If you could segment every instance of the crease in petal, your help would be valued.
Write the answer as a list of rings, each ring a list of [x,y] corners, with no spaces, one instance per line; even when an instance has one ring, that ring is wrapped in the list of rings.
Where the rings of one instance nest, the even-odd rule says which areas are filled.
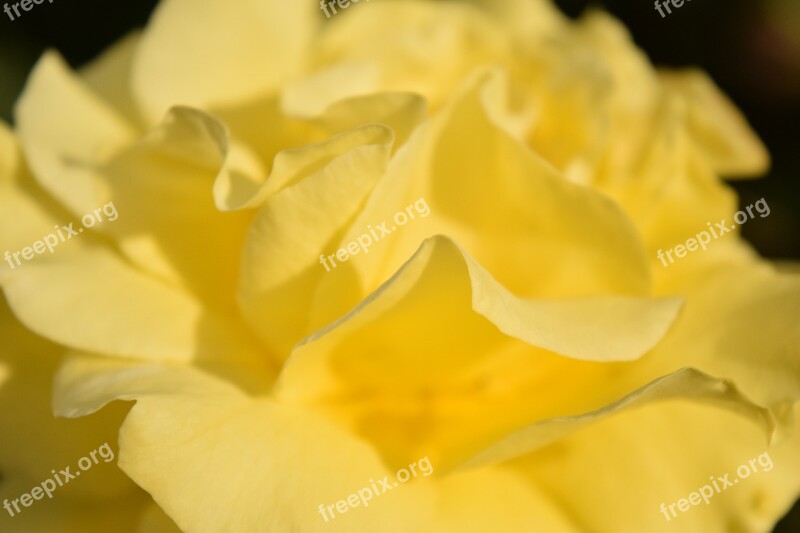
[[[0,286],[24,267],[26,263],[16,264],[22,250],[51,234],[58,240],[54,230],[74,217],[37,184],[25,162],[18,141],[11,130],[4,124],[0,124],[0,193],[0,223],[5,229],[0,235],[0,248],[10,255],[0,263]],[[84,236],[81,242],[58,248],[58,254],[70,254],[75,253],[95,237],[92,233]]]
[[[464,251],[450,239],[440,236],[428,240],[398,273],[341,319],[315,332],[300,343],[285,366],[277,386],[280,394],[294,395],[320,394],[320,388],[301,385],[310,376],[333,369],[323,360],[347,353],[346,345],[353,349],[359,344],[369,347],[371,341],[360,341],[368,335],[376,342],[391,333],[374,325],[392,316],[393,330],[418,331],[420,318],[412,312],[425,287],[436,293],[436,304],[443,309],[423,311],[426,316],[433,312],[448,316],[456,313],[476,331],[498,338],[508,336],[570,358],[596,362],[630,361],[640,358],[663,336],[677,315],[682,301],[675,298],[656,299],[619,297],[559,300],[538,300],[521,298],[512,294],[494,279]],[[446,334],[436,322],[429,325],[426,336],[447,336],[447,341],[437,341],[442,349],[451,344],[459,346],[463,343],[481,345],[464,352],[466,345],[456,350],[460,355],[431,360],[426,351],[401,365],[415,367],[423,364],[429,369],[422,374],[404,372],[412,381],[434,385],[438,379],[455,371],[452,365],[465,366],[470,360],[469,353],[485,355],[497,340],[478,343],[473,339],[459,342],[452,336],[460,333]],[[412,357],[413,348],[398,345],[393,348],[392,357]],[[398,380],[397,368],[393,368],[391,380]],[[407,327],[396,326],[399,319]]]
[[[312,406],[374,442],[390,463],[398,465],[424,451],[444,469],[453,467],[501,437],[549,416],[566,416],[599,407],[622,394],[614,380],[619,365],[642,356],[668,329],[681,302],[672,299],[619,298],[553,301],[530,300],[511,295],[449,239],[440,236],[426,241],[414,257],[392,278],[342,318],[312,334],[294,348],[275,385],[275,396],[284,402]],[[587,388],[598,391],[593,397],[580,393]],[[530,403],[520,407],[519,396],[530,398]]]
[[[497,70],[476,72],[453,101],[436,119],[417,129],[408,142],[394,155],[386,174],[340,242],[346,243],[358,238],[368,226],[384,219],[392,229],[392,217],[422,197],[430,209],[430,216],[401,228],[371,253],[347,263],[366,290],[359,298],[374,290],[399,269],[426,239],[438,234],[450,236],[471,252],[502,284],[518,295],[541,298],[605,296],[609,295],[648,296],[651,282],[645,248],[635,226],[619,205],[600,192],[570,182],[498,124],[487,106],[487,99],[500,96]],[[329,295],[341,293],[334,275],[324,281],[326,288],[319,299],[331,299]],[[512,263],[504,259],[511,254],[516,258]]]
[[[174,107],[164,118],[160,125],[118,154],[104,165],[103,197],[108,201],[113,201],[119,213],[119,218],[107,226],[107,231],[128,259],[141,269],[175,286],[191,292],[211,307],[229,312],[235,310],[235,294],[241,250],[253,214],[247,211],[221,212],[215,204],[215,189],[235,181],[263,182],[263,173],[257,160],[242,147],[229,140],[225,127],[213,117],[201,111],[184,107]]]
[[[320,262],[320,254],[328,251],[343,227],[347,225],[384,172],[389,159],[394,138],[392,131],[383,126],[372,125],[338,136],[323,144],[280,154],[267,186],[275,190],[256,214],[245,243],[239,290],[239,303],[246,320],[282,361],[296,342],[322,324],[309,323],[309,307],[315,288],[323,277],[329,274]]]

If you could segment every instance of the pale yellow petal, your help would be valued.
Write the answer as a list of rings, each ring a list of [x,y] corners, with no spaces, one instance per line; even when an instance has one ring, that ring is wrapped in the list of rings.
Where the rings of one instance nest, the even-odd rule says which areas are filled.
[[[105,185],[105,201],[113,201],[119,214],[118,219],[106,225],[107,231],[118,243],[125,255],[141,269],[195,294],[199,299],[218,309],[233,310],[241,250],[252,216],[248,211],[222,212],[215,206],[214,184],[248,180],[257,183],[263,181],[263,171],[254,156],[248,155],[244,148],[231,143],[223,126],[210,115],[188,108],[179,107],[171,109],[160,125],[104,165]]]
[[[405,531],[418,529],[417,519],[407,513],[412,508],[422,517],[431,514],[432,501],[425,481],[411,483],[380,499],[376,497],[368,508],[355,508],[326,524],[318,509],[322,503],[329,506],[390,473],[370,447],[324,419],[301,409],[281,405],[268,398],[251,398],[228,384],[191,369],[167,369],[159,367],[76,359],[64,368],[57,391],[56,404],[60,413],[72,416],[88,413],[115,399],[137,400],[120,432],[120,467],[148,492],[182,530],[215,533],[221,531],[272,531],[291,530],[314,531]]]
[[[342,135],[322,144],[282,153],[276,159],[272,176],[265,186],[265,192],[274,191],[254,219],[245,247],[239,297],[241,307],[248,321],[282,361],[287,355],[292,345],[324,323],[309,322],[309,306],[317,285],[328,273],[320,261],[320,253],[326,251],[330,242],[337,240],[341,230],[352,218],[385,170],[393,140],[392,132],[381,125],[364,127]]]
[[[326,302],[342,302],[341,307],[327,310],[327,320],[335,319],[395,273],[418,248],[423,240],[439,233],[455,239],[502,284],[517,295],[531,297],[583,297],[613,294],[632,296],[648,295],[650,281],[644,247],[634,226],[618,205],[599,192],[571,183],[493,121],[487,110],[485,87],[496,74],[491,72],[470,79],[456,99],[434,123],[416,131],[411,140],[394,156],[385,176],[377,186],[360,214],[332,250],[347,245],[383,223],[389,234],[370,247],[370,253],[356,256],[323,280],[315,308],[324,309]],[[356,294],[342,288],[342,278],[354,276],[358,278],[364,291]],[[406,218],[405,225],[397,221],[399,214]]]
[[[2,153],[0,165],[0,224],[5,228],[0,234],[0,251],[3,251],[3,260],[0,264],[0,284],[24,267],[27,261],[21,251],[52,234],[50,245],[54,240],[61,244],[57,231],[62,225],[67,226],[76,219],[66,209],[53,200],[51,196],[36,183],[25,162],[17,140],[5,124],[0,124],[0,149]],[[94,237],[87,233],[81,241],[74,241],[57,249],[60,256],[76,253],[84,246],[93,241]],[[32,260],[37,261],[41,258],[34,255]]]
[[[15,108],[14,114],[19,138],[29,166],[40,185],[71,211],[73,215],[81,216],[97,207],[98,167],[134,138],[135,131],[125,118],[99,97],[75,74],[71,72],[62,58],[53,52],[48,52],[37,63]]]
[[[558,441],[605,418],[619,415],[619,413],[640,408],[651,403],[677,399],[716,404],[747,417],[758,425],[766,436],[765,441],[772,437],[777,428],[778,423],[772,413],[766,408],[753,403],[744,396],[730,383],[707,375],[692,369],[683,369],[655,381],[617,401],[596,411],[578,416],[544,420],[530,426],[503,439],[477,454],[459,468],[467,469],[488,464],[494,464],[525,455],[547,445]]]
[[[119,40],[80,70],[79,74],[88,86],[118,112],[123,114],[131,124],[134,124],[143,129],[145,125],[132,93],[131,78],[133,59],[141,39],[140,31],[134,31]]]
[[[187,105],[204,108],[214,104],[219,105],[235,103],[274,89],[299,71],[317,21],[314,3],[282,0],[243,0],[233,5],[223,0],[166,0],[159,4],[144,33],[133,64],[133,80],[134,94],[149,121],[156,121],[173,105]]]
[[[426,242],[417,254],[387,283],[340,320],[315,333],[294,349],[275,388],[281,400],[315,406],[373,441],[392,464],[400,464],[423,451],[447,470],[507,434],[548,417],[573,415],[600,408],[625,393],[613,379],[619,368],[607,363],[640,357],[658,341],[675,317],[679,301],[611,298],[544,301],[527,300],[511,295],[451,241],[441,237]]]
[[[317,42],[314,65],[320,68],[346,64],[367,65],[378,72],[378,89],[384,91],[414,92],[424,97],[433,109],[438,109],[472,69],[490,63],[509,62],[511,46],[501,27],[478,9],[465,3],[405,2],[374,2],[366,3],[362,1],[356,8],[335,17]]]
[[[0,352],[0,476],[0,501],[9,501],[13,517],[3,508],[0,517],[0,530],[35,533],[45,531],[59,533],[102,532],[115,525],[114,531],[134,532],[144,495],[118,468],[115,461],[107,461],[100,456],[92,468],[51,493],[53,499],[34,500],[29,509],[17,502],[21,512],[16,513],[12,502],[53,476],[52,470],[60,471],[70,466],[72,474],[78,471],[78,462],[108,443],[116,458],[118,428],[127,412],[126,406],[119,405],[78,421],[68,421],[54,417],[51,407],[52,380],[62,359],[63,349],[44,340],[25,329],[11,314],[4,300],[0,296],[0,338],[4,339]]]
[[[4,341],[0,353],[0,363],[6,368],[5,383],[0,386],[0,449],[0,487],[5,496],[13,494],[3,486],[3,482],[22,483],[50,477],[50,470],[57,467],[75,466],[80,458],[107,442],[115,449],[117,429],[127,410],[118,407],[74,423],[55,418],[51,409],[52,380],[62,359],[63,349],[46,341],[25,329],[10,312],[4,300],[0,297],[0,336]],[[92,473],[70,488],[70,497],[96,498],[115,497],[130,491],[133,487],[112,463],[100,462]]]
[[[800,447],[797,435],[777,447],[769,447],[760,428],[734,413],[710,406],[671,401],[624,412],[574,434],[522,459],[508,463],[508,467],[516,468],[555,500],[561,502],[562,510],[574,519],[579,531],[610,531],[623,533],[692,531],[714,533],[729,533],[733,531],[769,531],[781,516],[786,513],[800,492]],[[684,513],[676,504],[706,486],[713,492],[707,503],[700,498],[698,505],[689,503]],[[727,475],[732,487],[717,479]],[[747,471],[751,460],[758,472]],[[736,472],[743,465],[741,480]],[[721,492],[717,492],[713,485],[716,480]],[[667,517],[660,508],[663,503],[666,508]],[[668,509],[673,506],[675,517]]]
[[[657,268],[656,287],[660,294],[682,293],[686,299],[684,311],[668,334],[648,358],[640,372],[657,373],[670,365],[693,366],[711,374],[733,380],[743,393],[762,405],[780,407],[800,400],[800,301],[800,276],[778,273],[767,263],[748,257],[734,247],[729,251],[722,242],[713,250],[695,252],[700,257],[688,257],[666,268]]]
[[[770,164],[770,158],[766,148],[738,109],[720,90],[708,75],[698,70],[663,73],[662,77],[668,88],[685,99],[688,109],[688,127],[693,145],[712,166],[717,173],[727,177],[748,177],[757,176],[766,172]]]
[[[201,303],[184,292],[167,286],[139,272],[108,250],[91,247],[79,254],[57,255],[53,259],[43,258],[19,268],[4,286],[6,295],[15,315],[30,329],[51,340],[79,350],[125,357],[137,357],[160,361],[203,361],[225,360],[228,365],[236,365],[237,361],[255,365],[258,371],[254,377],[267,379],[269,375],[266,357],[261,361],[242,326],[228,317],[208,311]]]

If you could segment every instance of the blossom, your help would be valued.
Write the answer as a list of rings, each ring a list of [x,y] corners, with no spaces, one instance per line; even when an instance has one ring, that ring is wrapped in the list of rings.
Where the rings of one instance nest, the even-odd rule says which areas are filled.
[[[119,428],[119,466],[155,503],[178,528],[187,531],[656,531],[672,526],[657,509],[773,444],[774,470],[677,519],[686,530],[766,530],[791,506],[800,489],[795,405],[800,391],[797,314],[800,288],[796,275],[778,274],[736,235],[663,270],[654,253],[735,212],[736,197],[721,178],[757,175],[768,166],[768,153],[743,119],[703,72],[658,72],[643,58],[619,23],[599,12],[573,24],[541,0],[495,3],[371,2],[327,22],[312,3],[245,0],[240,2],[164,0],[143,32],[129,36],[80,72],[72,72],[54,51],[41,57],[16,107],[14,134],[4,133],[2,151],[17,163],[3,170],[0,218],[9,231],[2,243],[12,250],[47,233],[52,225],[113,201],[120,217],[54,254],[0,274],[6,301],[16,320],[68,356],[55,374],[44,368],[39,379],[54,379],[54,410],[63,417],[97,419],[117,400],[134,401]],[[374,503],[324,522],[316,510],[425,456],[435,470]],[[318,261],[420,198],[425,198],[431,214],[328,272]]]

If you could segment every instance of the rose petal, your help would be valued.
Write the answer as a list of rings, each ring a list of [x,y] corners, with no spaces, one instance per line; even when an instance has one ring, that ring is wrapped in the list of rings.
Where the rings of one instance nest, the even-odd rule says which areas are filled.
[[[506,287],[518,295],[533,297],[583,297],[612,294],[640,296],[649,294],[649,269],[640,237],[630,220],[617,205],[599,192],[569,182],[548,164],[492,122],[485,100],[498,91],[483,91],[497,74],[492,71],[474,76],[434,124],[422,129],[394,156],[385,176],[338,244],[345,245],[384,221],[391,235],[372,246],[369,253],[355,258],[324,279],[312,312],[328,311],[320,320],[336,318],[395,273],[425,239],[439,233],[457,240]],[[428,217],[419,212],[402,227],[394,218],[421,200],[429,207]],[[345,275],[359,279],[364,292],[355,294],[339,280]],[[324,302],[342,302],[339,308],[327,309]]]
[[[118,219],[103,225],[119,244],[122,250],[137,266],[180,287],[185,287],[210,305],[220,309],[232,310],[239,266],[239,256],[253,214],[246,212],[225,213],[216,208],[214,192],[215,184],[246,181],[256,184],[264,181],[263,172],[255,158],[230,141],[223,126],[212,117],[200,111],[180,107],[171,109],[160,125],[137,142],[119,153],[103,167],[108,192],[105,199],[113,201],[119,214]],[[224,193],[225,186],[218,184],[217,193]],[[218,197],[218,201],[226,202],[231,200]]]
[[[220,359],[236,366],[236,361],[246,361],[257,366],[259,379],[269,376],[270,372],[264,361],[258,364],[259,359],[240,326],[224,316],[212,314],[188,293],[167,286],[137,271],[113,253],[99,248],[89,248],[79,254],[59,255],[50,260],[41,259],[19,268],[4,287],[10,305],[14,313],[25,326],[49,339],[76,349],[123,357],[138,357],[161,361],[204,361]]]
[[[51,476],[51,469],[71,466],[76,471],[77,461],[107,442],[115,451],[117,430],[127,411],[123,406],[116,406],[97,415],[73,423],[53,417],[50,401],[53,377],[62,359],[63,349],[50,343],[26,330],[9,311],[4,298],[0,297],[0,338],[5,339],[0,354],[0,433],[3,437],[0,441],[0,500],[18,497]],[[58,493],[55,499],[61,500],[57,510],[38,507],[13,518],[15,528],[19,525],[21,531],[38,531],[30,525],[51,521],[59,514],[73,515],[70,507],[90,509],[113,504],[120,498],[127,498],[134,509],[138,490],[118,469],[115,464],[101,461],[79,482]],[[28,516],[41,513],[45,516],[35,518]],[[4,516],[0,520],[5,521],[13,517]],[[87,502],[81,506],[80,500]]]
[[[130,123],[135,125],[140,129],[145,129],[145,124],[133,96],[131,83],[132,65],[135,54],[141,40],[141,32],[134,31],[119,40],[80,70],[79,74],[85,83],[99,96],[116,110],[124,115]]]
[[[392,132],[383,126],[373,125],[364,127],[334,138],[326,143],[280,154],[273,168],[274,181],[267,181],[266,192],[275,191],[258,213],[251,228],[245,248],[239,298],[242,310],[248,322],[282,361],[293,344],[322,324],[308,322],[308,306],[314,290],[320,279],[327,274],[320,262],[319,254],[352,217],[385,169],[393,141]]]
[[[242,0],[233,7],[223,0],[211,0],[200,3],[189,0],[167,0],[160,3],[143,34],[133,65],[133,92],[145,116],[152,121],[157,120],[173,105],[186,105],[203,108],[213,104],[228,104],[259,95],[286,81],[299,70],[317,21],[314,4],[306,2],[288,2],[280,0]]]
[[[267,398],[249,398],[230,385],[192,369],[168,369],[117,362],[106,363],[77,358],[64,367],[57,388],[56,404],[61,415],[80,416],[116,399],[137,400],[120,432],[120,467],[150,494],[183,531],[211,531],[312,530],[351,531],[357,526],[359,530],[406,531],[416,522],[406,511],[412,507],[425,517],[432,503],[424,483],[410,484],[390,495],[374,499],[368,509],[354,509],[325,524],[317,507],[338,501],[390,473],[371,448],[322,419],[300,409],[280,405]],[[220,504],[228,511],[219,513]],[[244,460],[250,466],[241,469]]]
[[[609,298],[558,300],[527,300],[511,295],[450,240],[440,237],[427,241],[417,254],[390,280],[345,317],[315,333],[294,349],[276,384],[276,395],[283,401],[315,406],[376,443],[389,462],[398,465],[423,451],[448,469],[501,437],[541,419],[584,412],[599,407],[624,393],[613,380],[617,367],[606,363],[639,357],[661,338],[678,311],[679,302],[672,299]]]
[[[745,118],[730,100],[721,92],[708,75],[701,71],[694,69],[685,71],[662,74],[662,78],[670,89],[684,98],[688,107],[688,124],[693,146],[699,150],[717,173],[727,177],[747,177],[765,173],[770,165],[770,158],[766,148],[753,131]]]
[[[56,53],[48,52],[37,63],[14,110],[17,131],[27,162],[40,185],[71,211],[73,215],[81,216],[97,207],[97,189],[100,178],[97,167],[134,138],[135,131],[125,118],[90,90]]]
[[[775,448],[767,446],[763,432],[748,419],[715,407],[671,401],[624,412],[576,433],[536,453],[506,464],[507,468],[516,470],[561,504],[562,512],[572,517],[578,530],[627,532],[712,531],[769,531],[790,507],[800,491],[800,447],[797,436]],[[713,495],[709,500],[682,512],[674,504],[707,485],[712,488]],[[754,459],[759,471],[736,483],[738,467]],[[672,505],[677,515],[668,520],[660,509],[661,504]],[[717,479],[728,474],[732,487]],[[711,482],[716,482],[722,492],[717,493]],[[771,460],[773,466],[769,471],[763,471]],[[759,459],[765,452],[769,456]]]
[[[655,381],[617,401],[599,410],[578,416],[544,420],[534,424],[501,440],[464,463],[460,468],[467,469],[488,464],[494,464],[525,455],[551,443],[555,442],[604,418],[660,401],[677,399],[707,402],[720,405],[749,418],[771,437],[777,426],[777,422],[769,410],[752,402],[745,397],[731,384],[704,374],[693,369],[682,369]]]

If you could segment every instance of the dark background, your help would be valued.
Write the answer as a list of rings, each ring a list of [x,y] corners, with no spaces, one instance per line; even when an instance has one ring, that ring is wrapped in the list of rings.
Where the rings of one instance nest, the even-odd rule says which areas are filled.
[[[771,152],[774,165],[765,179],[731,182],[740,195],[742,205],[749,205],[764,196],[771,209],[770,217],[742,226],[743,234],[765,256],[776,259],[800,259],[800,105],[800,0],[689,0],[664,18],[659,15],[651,0],[605,0],[592,3],[603,7],[622,20],[654,63],[665,66],[699,66],[708,72],[746,115]],[[46,47],[57,48],[73,66],[80,66],[130,30],[143,26],[157,0],[115,2],[99,0],[55,0],[38,5],[12,22],[0,11],[0,116],[9,121],[11,108],[33,63]],[[775,528],[778,533],[800,532],[800,505],[796,505],[792,512]],[[586,0],[555,0],[569,15],[576,16],[591,3]]]

